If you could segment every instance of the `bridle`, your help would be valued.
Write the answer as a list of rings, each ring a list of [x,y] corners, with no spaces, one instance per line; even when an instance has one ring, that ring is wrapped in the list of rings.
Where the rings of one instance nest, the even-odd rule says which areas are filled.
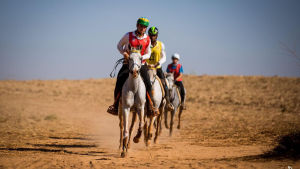
[[[130,66],[129,70],[130,68],[130,74],[133,74],[133,70],[131,69],[135,66],[133,65],[136,65],[138,66],[138,70],[137,73],[140,74],[140,70],[141,66],[136,63],[134,63]]]
[[[132,68],[136,65],[138,68],[138,72],[137,70],[138,76],[140,74],[141,64],[140,65],[136,63],[134,63],[129,67],[130,73],[131,74],[133,74],[133,72]],[[133,50],[133,51],[130,52],[132,53],[139,53],[139,51],[137,51]],[[142,58],[140,56],[140,62],[142,62]]]
[[[150,80],[151,85],[153,85],[155,83],[157,74],[154,74],[154,81],[152,81]]]

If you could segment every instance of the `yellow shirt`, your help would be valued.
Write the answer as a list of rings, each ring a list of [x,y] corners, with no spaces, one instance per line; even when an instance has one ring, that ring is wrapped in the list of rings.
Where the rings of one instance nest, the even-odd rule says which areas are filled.
[[[150,58],[145,61],[149,64],[155,64],[159,62],[161,58],[162,44],[160,41],[157,41],[156,46],[152,47],[151,48],[151,53]],[[157,68],[161,68],[160,64],[158,67],[157,65]],[[153,67],[152,69],[154,69]]]

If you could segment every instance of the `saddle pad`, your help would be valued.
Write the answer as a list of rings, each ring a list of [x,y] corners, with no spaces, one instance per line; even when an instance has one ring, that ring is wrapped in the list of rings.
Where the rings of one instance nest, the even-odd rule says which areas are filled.
[[[179,87],[175,85],[176,86],[176,90],[179,98],[179,102],[181,105],[181,97],[179,89]]]
[[[159,77],[157,76],[156,75],[156,79],[159,83],[161,87],[162,95],[164,99],[165,93],[164,88],[162,83]]]

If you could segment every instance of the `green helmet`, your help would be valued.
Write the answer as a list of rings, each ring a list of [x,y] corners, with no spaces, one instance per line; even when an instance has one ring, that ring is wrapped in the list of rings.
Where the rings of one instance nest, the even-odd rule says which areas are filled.
[[[149,23],[149,20],[147,18],[143,17],[142,17],[138,19],[137,24],[140,24],[148,27]]]
[[[157,35],[159,32],[157,27],[150,27],[148,31],[148,34],[155,35]]]

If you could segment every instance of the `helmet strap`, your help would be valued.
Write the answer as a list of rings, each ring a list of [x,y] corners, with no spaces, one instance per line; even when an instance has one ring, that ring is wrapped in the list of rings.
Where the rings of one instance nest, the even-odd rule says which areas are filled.
[[[137,29],[135,32],[137,36],[141,37],[142,36],[143,36]]]

